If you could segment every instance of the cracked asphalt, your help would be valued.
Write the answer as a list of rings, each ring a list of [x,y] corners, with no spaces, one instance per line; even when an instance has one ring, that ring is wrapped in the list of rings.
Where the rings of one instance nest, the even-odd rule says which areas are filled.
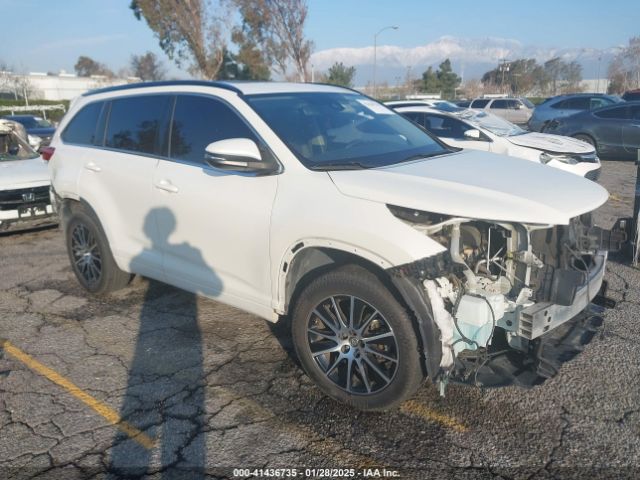
[[[104,298],[88,296],[79,286],[70,270],[60,230],[49,229],[0,236],[0,337],[65,378],[155,441],[152,449],[143,446],[84,403],[7,352],[0,353],[0,478],[113,478],[146,476],[150,478],[205,478],[233,478],[233,468],[354,468],[385,467],[398,470],[402,478],[637,478],[640,473],[640,337],[638,318],[640,302],[640,273],[615,256],[609,263],[607,278],[618,307],[605,313],[605,330],[552,379],[529,390],[513,387],[489,390],[450,385],[443,399],[433,386],[426,386],[396,412],[361,413],[324,397],[296,365],[286,325],[272,325],[250,314],[138,277],[129,288]],[[601,183],[609,189],[612,198],[596,215],[599,225],[609,227],[618,216],[631,214],[636,166],[622,162],[604,162]]]

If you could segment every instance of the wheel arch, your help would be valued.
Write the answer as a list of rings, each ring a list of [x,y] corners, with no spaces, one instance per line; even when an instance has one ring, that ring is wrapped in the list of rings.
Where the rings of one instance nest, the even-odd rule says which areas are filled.
[[[296,295],[311,281],[323,273],[335,268],[349,264],[359,265],[377,276],[397,294],[397,290],[393,287],[386,269],[392,266],[389,262],[367,251],[332,242],[299,242],[288,250],[289,254],[281,262],[278,279],[278,291],[277,300],[280,313],[287,314],[295,300]]]

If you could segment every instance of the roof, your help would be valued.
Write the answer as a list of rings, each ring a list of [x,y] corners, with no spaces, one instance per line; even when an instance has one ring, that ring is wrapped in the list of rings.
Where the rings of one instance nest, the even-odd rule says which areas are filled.
[[[280,93],[309,92],[351,92],[352,90],[332,85],[312,83],[270,82],[218,81],[184,80],[178,81],[165,81],[132,83],[88,91],[82,95],[87,96],[116,91],[131,90],[155,87],[190,86],[211,87],[220,88],[233,91],[241,95]]]

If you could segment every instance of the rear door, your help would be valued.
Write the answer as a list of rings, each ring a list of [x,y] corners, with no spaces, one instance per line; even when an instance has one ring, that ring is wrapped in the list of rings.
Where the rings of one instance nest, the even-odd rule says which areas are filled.
[[[601,153],[607,153],[611,155],[624,155],[627,153],[624,147],[623,136],[623,129],[630,121],[630,112],[628,106],[623,103],[622,105],[602,109],[594,111],[593,115],[595,119],[592,129],[598,144],[598,151]]]
[[[222,99],[208,95],[180,94],[176,96],[169,138],[169,159],[160,159],[153,180],[153,209],[156,214],[160,246],[163,252],[165,273],[169,283],[188,290],[216,297],[232,305],[259,314],[271,308],[271,295],[269,233],[271,210],[277,187],[277,175],[260,176],[213,168],[204,161],[206,145],[217,141],[232,138],[249,138],[263,148],[263,158],[267,153],[262,142],[238,113]]]
[[[629,107],[630,121],[624,124],[622,133],[623,143],[625,151],[631,155],[636,159],[640,160],[640,154],[638,153],[640,149],[640,105],[634,105]]]
[[[153,174],[163,149],[162,133],[168,118],[171,97],[166,95],[139,95],[115,98],[108,102],[104,118],[106,130],[98,148],[85,149],[82,172],[79,182],[80,195],[93,207],[107,233],[112,251],[119,265],[126,270],[162,280],[161,255],[154,245],[157,233],[150,209]]]
[[[509,100],[503,99],[496,99],[491,102],[489,107],[490,111],[495,114],[505,119],[510,121],[514,118],[513,111],[509,105]]]

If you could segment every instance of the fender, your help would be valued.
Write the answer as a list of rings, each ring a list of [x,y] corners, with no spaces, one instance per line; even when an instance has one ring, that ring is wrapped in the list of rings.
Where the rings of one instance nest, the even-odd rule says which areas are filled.
[[[286,282],[288,269],[295,257],[303,251],[307,249],[315,247],[320,248],[326,248],[339,251],[362,258],[385,270],[394,266],[390,261],[363,247],[338,240],[323,238],[305,238],[292,243],[281,257],[276,274],[277,281],[276,281],[273,307],[276,312],[281,315],[286,314],[287,302]]]

